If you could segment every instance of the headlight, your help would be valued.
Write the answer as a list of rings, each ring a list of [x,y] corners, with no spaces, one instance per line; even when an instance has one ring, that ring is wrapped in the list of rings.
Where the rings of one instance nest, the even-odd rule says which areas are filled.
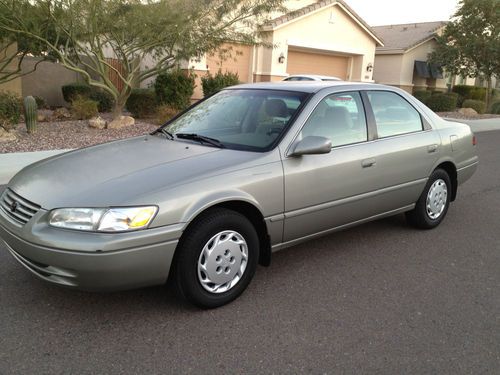
[[[70,208],[54,209],[49,215],[49,224],[55,227],[85,231],[118,232],[142,229],[148,226],[156,214],[158,210],[156,206],[146,206],[142,207],[108,208]]]

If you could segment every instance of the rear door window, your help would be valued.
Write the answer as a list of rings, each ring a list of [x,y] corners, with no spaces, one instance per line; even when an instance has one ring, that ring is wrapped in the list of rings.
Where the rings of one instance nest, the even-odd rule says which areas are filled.
[[[374,113],[378,135],[381,138],[393,136],[415,132],[423,130],[423,125],[421,117],[418,111],[407,101],[402,97],[394,92],[384,91],[369,91],[367,94]]]

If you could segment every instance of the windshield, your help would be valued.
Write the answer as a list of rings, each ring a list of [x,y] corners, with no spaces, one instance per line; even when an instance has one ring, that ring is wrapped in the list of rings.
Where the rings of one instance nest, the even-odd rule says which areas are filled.
[[[221,143],[225,148],[255,151],[266,151],[273,147],[289,126],[292,119],[304,102],[308,94],[299,92],[293,92],[274,90],[242,89],[240,90],[225,90],[203,101],[167,125],[165,129],[174,135],[178,134],[177,139],[189,139],[193,141],[197,140],[193,135],[211,138]]]

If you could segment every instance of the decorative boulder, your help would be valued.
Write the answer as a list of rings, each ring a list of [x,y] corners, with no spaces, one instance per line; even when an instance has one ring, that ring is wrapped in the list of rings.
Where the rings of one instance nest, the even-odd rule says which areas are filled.
[[[49,121],[54,117],[53,112],[52,110],[46,109],[41,109],[38,111],[37,120],[39,122],[45,122]]]
[[[120,129],[122,128],[131,126],[135,124],[135,121],[133,117],[127,116],[119,116],[121,117],[115,119],[108,124],[108,129]]]
[[[472,116],[476,116],[478,114],[477,111],[471,108],[461,108],[457,111],[461,114],[465,116],[471,117]]]
[[[107,122],[99,116],[98,116],[88,120],[88,126],[92,128],[99,129],[105,129]]]
[[[57,108],[53,113],[53,118],[57,120],[67,120],[72,118],[70,111],[67,108],[63,107],[59,108]]]

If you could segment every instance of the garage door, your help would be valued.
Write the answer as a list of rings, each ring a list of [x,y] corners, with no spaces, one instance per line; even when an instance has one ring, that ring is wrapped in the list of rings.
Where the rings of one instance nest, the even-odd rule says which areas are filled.
[[[292,51],[288,50],[288,54],[287,73],[291,75],[298,74],[312,74],[334,76],[344,80],[347,78],[348,58],[340,56],[333,56],[306,52]]]

